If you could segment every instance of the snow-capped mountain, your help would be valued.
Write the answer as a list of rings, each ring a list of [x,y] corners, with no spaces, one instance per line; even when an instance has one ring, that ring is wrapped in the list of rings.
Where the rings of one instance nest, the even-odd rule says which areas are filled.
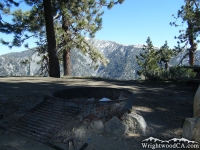
[[[136,73],[139,67],[136,61],[136,55],[139,55],[142,51],[143,45],[125,45],[121,44],[111,41],[100,40],[90,39],[86,39],[90,42],[102,53],[103,53],[105,57],[109,59],[109,62],[106,67],[100,64],[96,71],[88,64],[91,64],[91,60],[86,56],[84,56],[78,49],[71,50],[71,62],[72,76],[99,76],[107,78],[118,79],[129,80],[133,80],[137,78],[137,74]],[[41,59],[35,51],[31,50],[26,50],[26,51],[15,53],[10,53],[0,56],[0,76],[25,76],[39,75],[39,70],[40,66],[37,62]],[[184,54],[181,54],[170,61],[170,65],[178,64],[180,60]],[[30,60],[30,64],[24,65],[19,62],[26,59]],[[200,51],[197,51],[197,59],[200,55]],[[188,60],[187,59],[182,63],[187,64]],[[61,63],[61,75],[63,71]]]

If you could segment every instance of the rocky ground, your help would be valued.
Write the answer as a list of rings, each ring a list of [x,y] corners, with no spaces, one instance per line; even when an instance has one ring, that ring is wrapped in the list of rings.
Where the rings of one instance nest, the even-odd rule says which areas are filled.
[[[87,127],[91,122],[80,122],[76,120],[69,123],[51,142],[59,147],[63,149],[67,149],[67,143],[63,140],[71,136],[73,128],[79,129],[79,127],[86,129],[83,137],[76,138],[72,139],[77,150],[86,142],[90,143],[86,149],[107,150],[114,149],[112,150],[128,149],[142,149],[141,145],[141,141],[151,136],[164,140],[168,140],[172,138],[181,138],[182,128],[184,119],[192,117],[193,105],[193,101],[195,90],[190,86],[183,83],[165,82],[129,81],[106,80],[95,78],[52,78],[44,77],[46,78],[38,77],[0,77],[0,144],[1,145],[0,149],[17,150],[21,149],[25,150],[56,149],[27,138],[9,131],[9,127],[22,116],[28,112],[32,108],[42,101],[45,94],[50,94],[56,91],[70,87],[79,86],[92,86],[115,87],[126,89],[128,89],[134,92],[134,99],[133,108],[139,112],[144,118],[148,126],[152,128],[151,134],[145,136],[141,136],[137,134],[132,134],[120,136],[108,132],[96,133]]]

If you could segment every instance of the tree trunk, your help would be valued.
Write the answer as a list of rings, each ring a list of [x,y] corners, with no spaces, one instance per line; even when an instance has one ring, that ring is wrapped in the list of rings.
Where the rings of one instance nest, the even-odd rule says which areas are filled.
[[[192,46],[189,50],[189,63],[191,66],[194,65],[194,51],[192,50]]]
[[[70,54],[70,50],[66,49],[65,51],[64,49],[63,56],[63,65],[64,75],[67,76],[71,76],[71,67]]]
[[[165,61],[165,70],[168,70],[169,66],[167,61]]]
[[[194,65],[195,52],[197,49],[197,43],[194,42],[194,36],[192,30],[193,32],[193,27],[192,23],[188,21],[188,27],[189,41],[190,46],[189,53],[189,63],[191,66]]]
[[[56,44],[54,28],[53,21],[52,11],[51,0],[43,0],[44,14],[46,25],[46,31],[47,37],[48,49],[49,65],[49,76],[52,77],[56,77],[60,78],[60,70],[58,58],[56,52],[57,52],[56,48]]]
[[[71,76],[71,69],[70,54],[70,49],[68,48],[64,50],[63,53],[63,65],[64,75],[67,76]],[[65,14],[66,13],[62,12],[62,27],[65,32],[65,34],[67,34],[68,28],[68,21],[66,16],[65,18]],[[68,41],[66,38],[64,42],[65,44],[66,45],[67,45],[69,41]]]

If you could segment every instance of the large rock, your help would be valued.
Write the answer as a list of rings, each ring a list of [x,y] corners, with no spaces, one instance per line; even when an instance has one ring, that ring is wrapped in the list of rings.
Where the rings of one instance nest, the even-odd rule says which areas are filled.
[[[121,135],[126,134],[127,130],[128,130],[128,126],[124,124],[115,116],[113,117],[107,122],[105,124],[106,131],[111,132],[117,135]]]
[[[103,133],[104,131],[104,125],[102,121],[100,120],[94,120],[89,124],[88,129],[90,129],[96,133]]]
[[[197,120],[193,129],[193,136],[194,140],[198,142],[199,144],[200,142],[200,116]]]
[[[136,111],[133,109],[131,110],[129,110],[129,112],[124,114],[123,116],[123,120],[122,122],[126,125],[128,126],[128,131],[131,133],[135,134],[139,134],[143,136],[147,135],[146,134],[147,125],[145,120],[144,119],[141,115],[141,114]]]
[[[200,84],[197,90],[194,98],[194,102],[193,106],[194,110],[194,116],[192,117],[200,117]]]
[[[200,117],[198,118],[186,118],[183,126],[183,131],[182,135],[184,139],[185,137],[186,139],[195,141],[200,143]]]

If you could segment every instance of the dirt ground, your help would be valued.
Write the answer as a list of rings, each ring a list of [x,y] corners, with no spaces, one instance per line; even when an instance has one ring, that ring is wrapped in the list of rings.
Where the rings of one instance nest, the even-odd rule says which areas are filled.
[[[16,121],[43,100],[45,94],[49,94],[62,89],[78,86],[92,86],[115,87],[126,89],[128,89],[134,92],[134,100],[133,107],[141,113],[147,123],[147,125],[153,128],[151,136],[164,140],[168,140],[172,138],[181,138],[183,122],[185,118],[191,118],[193,111],[193,100],[195,92],[194,88],[183,83],[165,82],[135,81],[124,81],[108,80],[97,78],[60,78],[38,77],[0,77],[0,146],[0,150],[50,150],[57,149],[9,131],[9,127]],[[107,133],[103,134],[90,134],[91,141],[86,149],[107,150],[128,149],[142,149],[141,145],[141,141],[149,137],[139,136],[130,136],[126,135],[119,137]],[[65,143],[53,143],[67,150]]]

